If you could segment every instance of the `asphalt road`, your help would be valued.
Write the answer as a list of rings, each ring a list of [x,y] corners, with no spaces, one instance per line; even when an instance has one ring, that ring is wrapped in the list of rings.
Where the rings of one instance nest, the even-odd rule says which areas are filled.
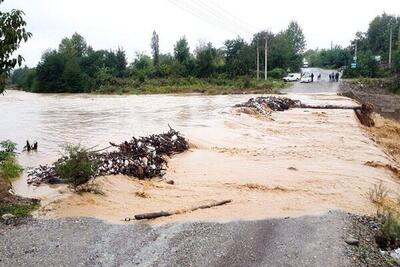
[[[34,220],[26,224],[15,226],[0,226],[0,266],[173,266],[350,266],[350,260],[344,240],[349,222],[346,214],[333,212],[322,216],[314,217],[310,216],[291,219],[273,219],[257,221],[241,221],[226,223],[179,223],[157,226],[150,226],[144,223],[133,223],[126,225],[108,224],[95,219]]]
[[[327,70],[316,68],[308,68],[301,71],[305,72],[314,73],[315,77],[315,81],[313,83],[309,83],[291,82],[291,86],[289,88],[282,90],[283,93],[287,92],[288,93],[333,93],[337,92],[340,83],[334,82],[329,82],[329,74],[335,71],[333,70]],[[317,79],[318,74],[321,74],[321,79],[319,82]]]

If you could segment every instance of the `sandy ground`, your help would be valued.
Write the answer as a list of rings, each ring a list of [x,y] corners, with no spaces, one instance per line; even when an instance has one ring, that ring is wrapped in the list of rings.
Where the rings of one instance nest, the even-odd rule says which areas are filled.
[[[400,184],[391,171],[385,168],[370,166],[365,162],[378,162],[391,165],[396,164],[359,124],[352,110],[321,110],[293,109],[288,111],[274,113],[271,118],[263,119],[247,114],[238,114],[231,109],[222,115],[225,121],[223,129],[217,128],[208,137],[193,133],[188,138],[197,146],[187,152],[173,157],[169,162],[169,170],[163,180],[141,181],[122,176],[100,177],[95,180],[105,194],[101,195],[86,193],[82,195],[72,194],[63,189],[64,193],[54,201],[46,203],[36,216],[47,218],[85,216],[98,218],[117,223],[124,223],[123,219],[139,213],[180,209],[219,200],[232,199],[232,203],[220,207],[154,220],[154,224],[179,220],[222,222],[241,219],[248,220],[276,217],[299,216],[306,214],[320,214],[332,209],[337,209],[360,214],[373,214],[375,209],[368,196],[369,189],[375,184],[382,182],[394,192],[400,192]],[[313,95],[292,95],[292,97],[314,104],[355,105],[352,101],[334,94],[315,94]],[[166,180],[174,180],[174,185],[166,184]]]

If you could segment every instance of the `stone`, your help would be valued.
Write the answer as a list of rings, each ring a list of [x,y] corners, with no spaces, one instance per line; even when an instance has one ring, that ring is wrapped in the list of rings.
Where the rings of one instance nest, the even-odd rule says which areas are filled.
[[[400,248],[399,248],[395,250],[394,249],[391,253],[390,251],[390,256],[395,260],[397,264],[400,264]]]
[[[11,219],[15,218],[15,215],[8,213],[4,214],[3,213],[2,218],[3,220],[7,221]]]
[[[345,241],[348,245],[357,246],[359,245],[359,240],[356,239],[352,237],[350,237],[345,240]]]

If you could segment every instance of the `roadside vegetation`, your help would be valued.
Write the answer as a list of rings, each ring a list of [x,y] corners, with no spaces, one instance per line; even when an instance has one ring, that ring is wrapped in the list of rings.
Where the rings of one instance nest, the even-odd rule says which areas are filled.
[[[396,200],[396,198],[390,196],[390,192],[383,184],[378,184],[371,189],[369,193],[370,199],[373,203],[377,205],[378,210],[377,213],[377,217],[380,223],[380,232],[376,236],[376,241],[379,247],[383,249],[396,249],[400,247],[400,199],[398,195]]]
[[[88,92],[105,93],[202,93],[215,94],[253,91],[270,92],[285,85],[279,80],[289,72],[298,71],[302,65],[303,54],[305,47],[305,38],[301,28],[296,22],[291,22],[286,29],[276,34],[269,31],[264,31],[254,34],[250,43],[239,37],[235,39],[225,41],[223,47],[218,48],[209,42],[200,42],[192,51],[184,35],[175,43],[174,52],[165,54],[161,53],[159,47],[159,35],[154,31],[151,40],[152,56],[137,52],[133,62],[128,63],[125,50],[120,47],[115,50],[94,50],[80,34],[76,33],[70,37],[64,38],[57,49],[49,49],[44,52],[41,60],[35,68],[26,67],[15,70],[11,76],[11,82],[19,88],[26,91],[45,93],[59,93],[63,92],[76,93]],[[269,81],[256,81],[256,52],[258,46],[260,53],[260,60],[261,80],[263,80],[265,38],[269,46],[268,60],[268,74]]]

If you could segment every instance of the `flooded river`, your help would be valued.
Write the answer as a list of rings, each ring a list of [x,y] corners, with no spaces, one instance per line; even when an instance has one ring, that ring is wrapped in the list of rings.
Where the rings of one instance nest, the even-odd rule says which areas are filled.
[[[275,112],[268,119],[236,113],[232,106],[245,101],[253,96],[247,95],[207,96],[201,95],[146,95],[138,96],[70,95],[34,94],[9,90],[0,100],[0,140],[10,139],[18,143],[18,150],[22,151],[26,139],[39,142],[39,151],[31,153],[21,152],[18,160],[25,168],[51,163],[59,157],[62,145],[69,143],[99,148],[107,147],[110,141],[118,143],[136,136],[158,133],[168,130],[168,125],[183,133],[194,146],[190,151],[173,157],[170,161],[166,177],[175,181],[175,186],[167,185],[163,181],[143,182],[122,176],[102,177],[97,180],[106,194],[101,196],[91,194],[79,195],[63,192],[60,200],[60,187],[50,188],[45,185],[37,187],[27,185],[25,174],[13,184],[18,195],[42,198],[43,216],[90,216],[117,222],[128,214],[160,210],[179,209],[184,205],[193,205],[209,200],[233,199],[232,203],[222,211],[218,209],[177,216],[172,219],[198,219],[213,220],[252,219],[309,214],[334,208],[359,213],[373,213],[373,206],[368,200],[367,192],[376,182],[383,181],[393,188],[399,188],[399,184],[393,180],[391,174],[383,170],[366,166],[365,161],[391,162],[379,146],[374,143],[359,125],[352,110],[323,110],[293,109],[283,112]],[[322,105],[330,104],[347,106],[356,105],[352,100],[329,93],[302,94],[288,93],[289,98],[300,100],[304,103]],[[145,192],[149,197],[145,199],[135,196],[136,192]]]

